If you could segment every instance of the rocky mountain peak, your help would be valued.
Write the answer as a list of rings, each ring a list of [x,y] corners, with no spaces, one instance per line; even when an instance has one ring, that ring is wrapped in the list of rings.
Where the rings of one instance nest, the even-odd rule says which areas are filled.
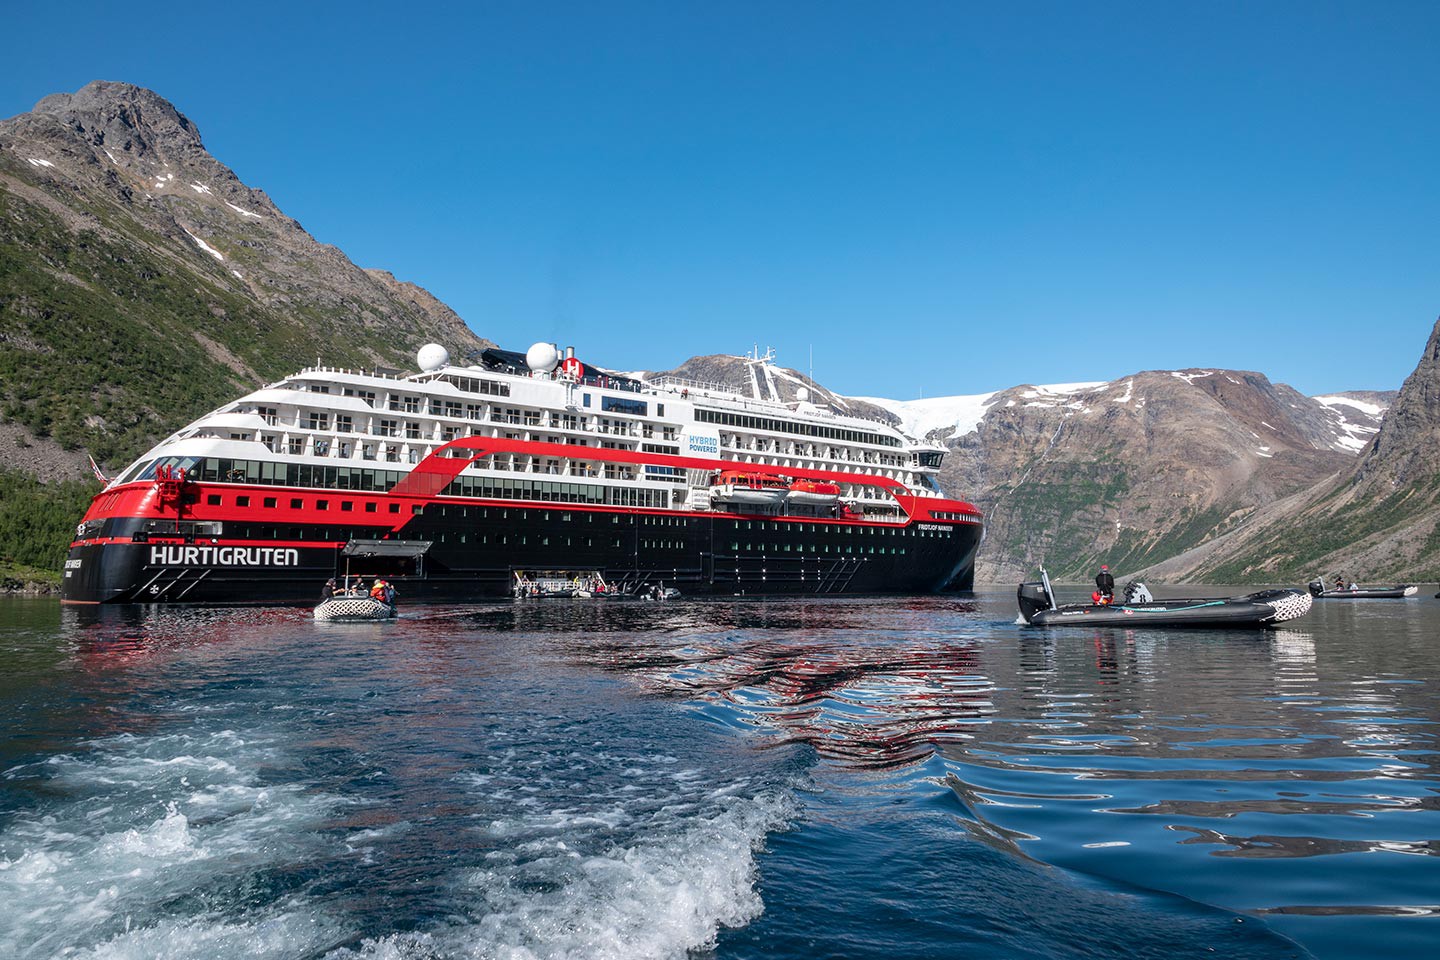
[[[59,93],[46,96],[36,104],[31,116],[51,118],[94,147],[108,149],[113,156],[128,155],[136,160],[185,161],[205,151],[198,128],[169,101],[152,91],[129,83],[95,80],[73,94]]]
[[[1415,484],[1419,481],[1440,476],[1440,412],[1440,319],[1437,319],[1416,369],[1404,383],[1357,471],[1356,482],[1360,484],[1379,482],[1392,488]]]
[[[459,354],[484,344],[449,307],[418,286],[360,268],[335,247],[318,241],[258,189],[250,187],[205,149],[197,127],[162,96],[131,84],[96,81],[75,92],[44,97],[31,112],[0,121],[0,301],[0,408],[0,424],[34,447],[51,443],[57,460],[80,472],[84,457],[64,455],[83,447],[111,467],[145,448],[160,433],[250,388],[316,360],[344,367],[409,367],[420,344],[440,341]],[[104,390],[55,393],[76,368],[85,368]]]

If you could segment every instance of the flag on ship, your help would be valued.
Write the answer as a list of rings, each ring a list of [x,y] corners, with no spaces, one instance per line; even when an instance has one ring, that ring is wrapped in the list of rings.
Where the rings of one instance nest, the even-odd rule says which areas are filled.
[[[97,480],[103,485],[108,486],[111,482],[110,478],[106,477],[92,456],[87,455],[93,473]]]

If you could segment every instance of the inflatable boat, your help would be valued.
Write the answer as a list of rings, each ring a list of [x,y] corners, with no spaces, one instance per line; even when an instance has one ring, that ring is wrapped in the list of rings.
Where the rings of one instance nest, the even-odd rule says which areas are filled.
[[[352,622],[385,620],[396,618],[396,605],[387,604],[367,596],[338,596],[322,601],[314,610],[315,621],[336,622]]]
[[[1040,581],[1021,583],[1016,593],[1021,615],[1029,626],[1118,626],[1132,628],[1142,626],[1219,628],[1228,627],[1269,627],[1304,616],[1311,609],[1312,597],[1304,591],[1292,588],[1267,590],[1233,598],[1198,598],[1154,600],[1142,583],[1135,582],[1126,586],[1126,599],[1109,604],[1078,603],[1061,605],[1056,602],[1047,574],[1042,569]]]
[[[1394,599],[1412,596],[1418,594],[1418,587],[1413,585],[1400,585],[1381,587],[1367,587],[1355,586],[1349,589],[1326,589],[1323,582],[1317,578],[1308,584],[1310,594],[1318,599]]]

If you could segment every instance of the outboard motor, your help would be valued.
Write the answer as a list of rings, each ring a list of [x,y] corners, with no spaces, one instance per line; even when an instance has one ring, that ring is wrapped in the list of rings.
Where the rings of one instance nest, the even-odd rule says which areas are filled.
[[[1307,586],[1312,596],[1318,597],[1323,593],[1325,588],[1322,580],[1318,578],[1309,582]]]
[[[1041,581],[1022,582],[1017,589],[1017,601],[1021,615],[1027,623],[1032,621],[1034,614],[1043,610],[1051,609],[1051,602]]]
[[[1140,581],[1132,581],[1126,584],[1124,595],[1124,602],[1128,604],[1144,604],[1153,602],[1154,598],[1144,583]]]

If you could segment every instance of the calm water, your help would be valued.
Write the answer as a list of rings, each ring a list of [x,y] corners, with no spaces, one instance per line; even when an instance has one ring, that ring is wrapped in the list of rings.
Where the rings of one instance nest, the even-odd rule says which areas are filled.
[[[408,609],[398,624],[319,626],[297,610],[73,612],[39,600],[0,603],[0,942],[13,957],[486,958],[1306,957],[1427,956],[1440,945],[1440,780],[1436,767],[1440,600],[1325,602],[1289,630],[1212,632],[1020,629],[1008,588],[967,600],[948,598],[646,604],[583,602]]]

